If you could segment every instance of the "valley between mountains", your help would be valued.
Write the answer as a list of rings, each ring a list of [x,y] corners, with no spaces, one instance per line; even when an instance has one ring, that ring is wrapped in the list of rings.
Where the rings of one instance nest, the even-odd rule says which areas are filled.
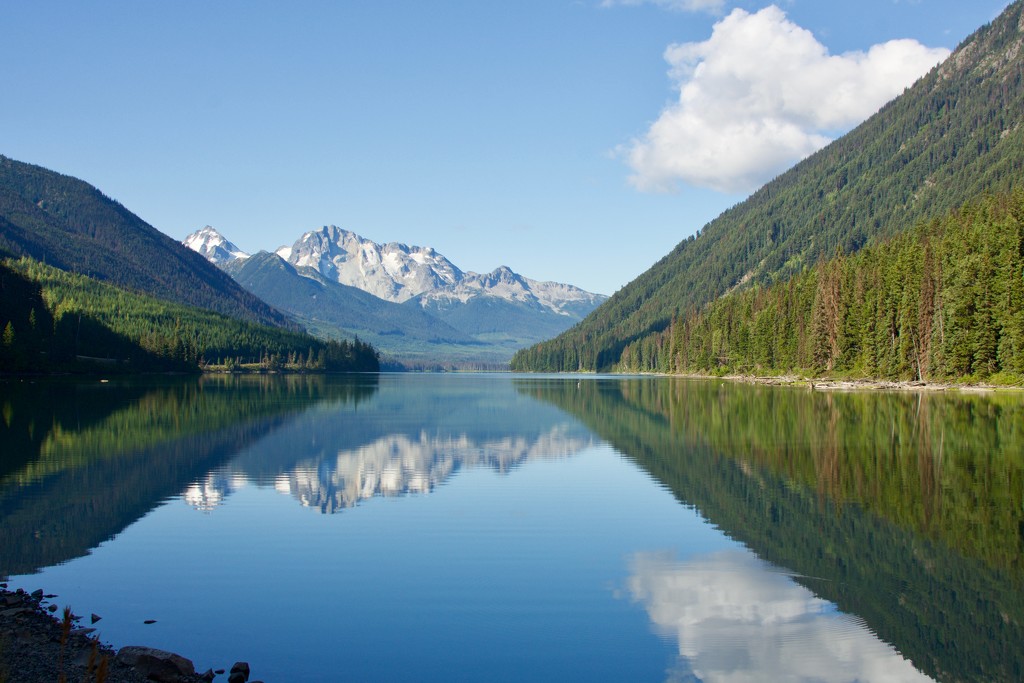
[[[516,350],[553,337],[575,325],[608,298],[571,285],[530,279],[502,266],[486,274],[464,271],[431,247],[410,246],[395,242],[379,244],[350,231],[331,225],[304,233],[293,243],[270,252],[246,253],[210,225],[191,234],[182,242],[232,277],[244,289],[291,316],[308,330],[322,337],[359,337],[381,351],[384,365],[412,369],[503,369]]]

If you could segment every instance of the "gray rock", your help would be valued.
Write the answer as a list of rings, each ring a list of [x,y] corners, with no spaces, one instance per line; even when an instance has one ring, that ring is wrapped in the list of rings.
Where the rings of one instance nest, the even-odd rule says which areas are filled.
[[[231,668],[228,679],[228,683],[245,683],[248,681],[250,673],[250,668],[248,662],[236,662]]]
[[[116,657],[117,661],[133,667],[141,674],[150,680],[160,683],[177,683],[183,676],[195,676],[194,665],[190,660],[174,653],[142,646],[127,646],[120,649]]]

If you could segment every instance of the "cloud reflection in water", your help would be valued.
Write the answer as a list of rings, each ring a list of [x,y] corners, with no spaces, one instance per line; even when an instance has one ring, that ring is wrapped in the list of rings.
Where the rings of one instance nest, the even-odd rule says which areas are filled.
[[[918,671],[892,647],[876,638],[859,619],[838,612],[833,604],[819,598],[788,575],[777,570],[747,551],[730,550],[679,563],[670,553],[638,553],[630,559],[629,589],[635,601],[643,603],[659,635],[678,639],[681,669],[691,671],[696,680],[712,683],[796,682],[813,681],[826,683],[932,681]]]

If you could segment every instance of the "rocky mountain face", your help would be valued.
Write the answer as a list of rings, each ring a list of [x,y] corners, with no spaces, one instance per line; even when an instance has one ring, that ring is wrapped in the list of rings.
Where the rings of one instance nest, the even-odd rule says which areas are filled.
[[[333,225],[305,233],[293,245],[280,247],[273,254],[262,252],[251,257],[209,226],[188,236],[183,244],[198,252],[233,277],[248,290],[293,315],[317,333],[329,335],[337,333],[354,334],[401,360],[433,359],[461,363],[480,361],[501,366],[517,348],[556,335],[578,322],[607,298],[567,284],[531,280],[502,265],[486,275],[462,270],[434,249],[397,243],[379,244]]]
[[[306,233],[292,245],[279,248],[276,253],[295,267],[311,267],[330,280],[361,289],[385,300],[400,303],[425,292],[436,290],[459,282],[465,275],[446,258],[428,247],[410,247],[400,243],[378,244],[332,225]]]
[[[435,302],[447,303],[456,302],[465,303],[474,298],[485,296],[547,309],[557,314],[572,315],[581,307],[590,310],[606,298],[566,284],[536,281],[522,276],[502,265],[488,274],[464,272],[431,247],[406,246],[400,243],[377,244],[354,233],[332,225],[306,233],[292,245],[279,248],[276,253],[294,266],[313,268],[325,277],[373,294],[384,300],[400,303],[416,298],[425,308]]]
[[[206,226],[200,230],[193,233],[183,242],[185,246],[197,252],[215,265],[240,259],[247,259],[250,255],[243,251],[234,244],[226,239],[210,226]]]

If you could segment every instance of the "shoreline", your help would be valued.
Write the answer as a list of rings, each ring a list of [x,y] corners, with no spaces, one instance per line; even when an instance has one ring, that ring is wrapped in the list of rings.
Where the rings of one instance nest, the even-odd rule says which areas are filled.
[[[936,392],[985,393],[995,393],[1000,392],[1015,393],[1024,392],[1024,385],[1002,385],[981,383],[933,382],[914,380],[889,380],[860,378],[850,379],[825,377],[815,378],[796,375],[786,375],[770,376],[738,374],[714,375],[690,374],[667,374],[658,376],[708,380],[726,380],[732,382],[770,386],[787,386],[807,389],[811,391],[841,392],[854,391],[887,391],[931,393]]]
[[[0,683],[34,683],[38,681],[71,681],[117,683],[146,683],[151,680],[166,683],[209,683],[227,672],[227,683],[249,683],[249,665],[244,662],[235,662],[229,671],[220,669],[197,673],[191,660],[178,654],[144,646],[127,645],[117,649],[101,641],[97,624],[103,618],[93,613],[87,619],[72,613],[69,607],[60,608],[52,600],[57,597],[38,589],[30,593],[20,588],[11,591],[5,581],[0,583]],[[84,618],[89,625],[81,625]]]

